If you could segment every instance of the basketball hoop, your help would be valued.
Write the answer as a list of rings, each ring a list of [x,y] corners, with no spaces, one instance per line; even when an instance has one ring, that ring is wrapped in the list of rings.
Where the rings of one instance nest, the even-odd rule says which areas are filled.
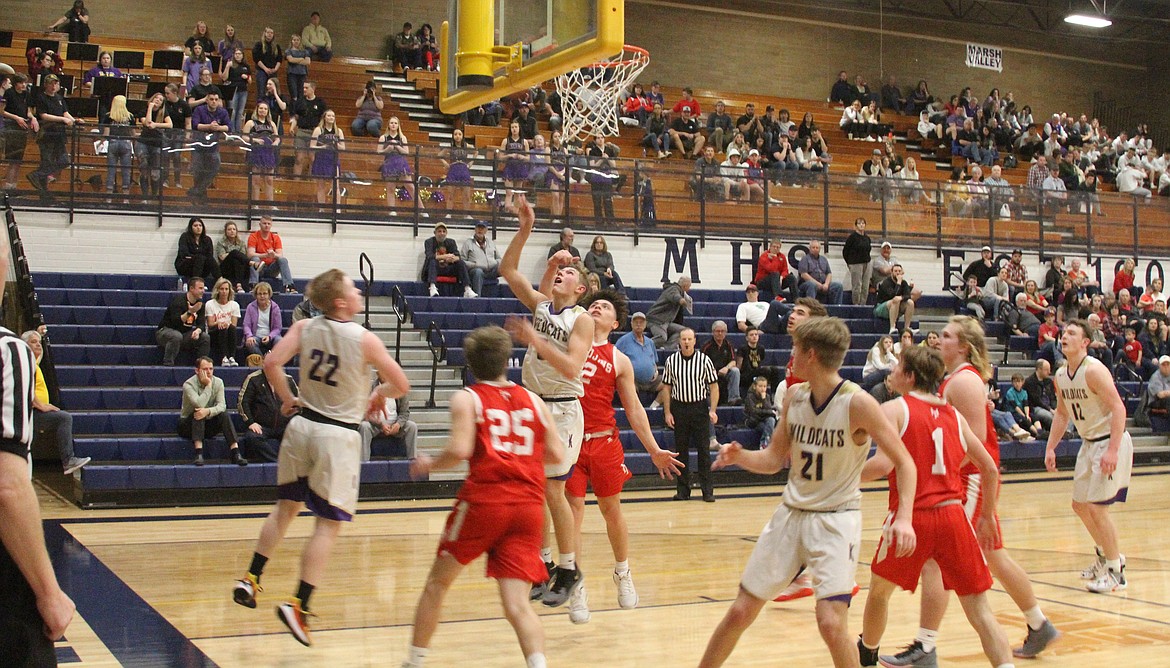
[[[639,47],[626,45],[621,53],[610,58],[564,74],[555,78],[557,90],[561,97],[562,115],[562,134],[564,138],[592,135],[615,136],[619,135],[618,112],[620,94],[636,79],[649,63],[649,52]]]

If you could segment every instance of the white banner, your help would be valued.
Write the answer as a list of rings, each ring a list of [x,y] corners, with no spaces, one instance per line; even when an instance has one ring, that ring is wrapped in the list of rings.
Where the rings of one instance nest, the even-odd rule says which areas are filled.
[[[998,47],[969,43],[966,44],[966,66],[970,67],[988,69],[994,70],[998,72],[1002,72],[1003,66],[1003,50]]]

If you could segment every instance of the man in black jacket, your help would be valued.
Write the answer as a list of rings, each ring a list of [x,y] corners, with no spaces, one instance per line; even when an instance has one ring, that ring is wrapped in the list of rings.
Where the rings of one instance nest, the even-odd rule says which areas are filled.
[[[963,280],[966,281],[967,277],[974,275],[977,279],[977,283],[979,287],[985,286],[988,280],[994,277],[998,274],[998,267],[993,260],[993,250],[988,246],[983,246],[981,250],[981,257],[970,264],[963,273]]]
[[[1035,364],[1035,372],[1026,379],[1023,386],[1027,394],[1031,417],[1040,424],[1045,433],[1051,430],[1054,413],[1057,401],[1054,382],[1051,377],[1051,365],[1046,359],[1038,359]]]
[[[258,369],[245,378],[238,396],[237,412],[247,427],[240,437],[248,458],[259,461],[276,462],[283,433],[292,417],[282,415],[281,404],[272,390],[262,369]],[[286,374],[286,378],[293,396],[298,396],[298,388],[292,377]]]
[[[891,274],[878,285],[877,292],[877,305],[874,310],[875,316],[879,318],[888,318],[891,336],[898,336],[897,322],[900,315],[904,314],[905,328],[910,330],[915,311],[915,302],[912,297],[912,289],[910,285],[903,277],[904,271],[902,265],[895,263],[891,270]]]
[[[210,339],[204,327],[205,319],[203,296],[205,283],[202,277],[191,277],[188,283],[188,290],[172,299],[165,312],[156,332],[156,340],[159,346],[163,348],[163,365],[174,366],[176,357],[180,349],[189,349],[194,351],[196,357],[204,357],[210,355]]]
[[[866,220],[862,217],[858,217],[854,224],[854,231],[847,237],[843,249],[843,258],[847,265],[850,277],[853,305],[866,305],[868,298],[868,289],[871,281],[872,265],[871,251],[872,247],[871,240],[866,233]]]

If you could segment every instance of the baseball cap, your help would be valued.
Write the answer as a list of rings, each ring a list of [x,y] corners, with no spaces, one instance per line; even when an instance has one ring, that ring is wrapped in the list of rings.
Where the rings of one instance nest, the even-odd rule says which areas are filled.
[[[879,155],[883,152],[879,149],[874,148],[876,149],[873,150],[873,154]]]
[[[992,252],[992,250],[990,246],[985,245],[981,248],[981,252]]]
[[[646,321],[646,316],[644,313],[639,311],[632,314],[631,316],[631,320],[641,319]]]
[[[479,221],[475,224],[475,228],[487,228],[487,223],[483,221]]]
[[[756,284],[752,283],[751,283],[746,286],[745,291],[758,291]]]
[[[892,248],[892,244],[890,242],[886,241],[881,244],[882,249],[883,248],[888,247]]]
[[[444,223],[440,222],[434,226],[434,230],[436,230],[436,231],[441,228],[444,230],[447,230],[447,226]]]
[[[58,75],[53,74],[49,74],[43,77],[43,83],[47,83],[51,81],[59,81]]]
[[[1017,254],[1021,254],[1022,256],[1022,252],[1023,252],[1021,248],[1016,248],[1011,251],[1013,255]]]
[[[1164,355],[1159,358],[1159,364],[1161,364],[1170,363],[1170,355]]]
[[[758,150],[753,148],[749,150],[748,154],[749,156],[754,155],[759,155],[759,151]]]

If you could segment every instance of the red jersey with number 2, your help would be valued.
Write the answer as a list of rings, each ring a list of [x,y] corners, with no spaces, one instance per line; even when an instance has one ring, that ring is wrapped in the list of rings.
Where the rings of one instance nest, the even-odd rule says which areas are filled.
[[[582,370],[584,393],[580,400],[584,418],[584,433],[598,433],[610,430],[616,433],[617,428],[613,402],[616,384],[616,371],[614,361],[614,345],[607,342],[600,344],[594,344],[590,349]]]
[[[1000,459],[998,439],[994,422],[991,416],[991,409],[985,404],[985,436],[983,444],[998,468]],[[979,379],[981,384],[985,386],[982,377],[972,364],[966,363],[944,378],[939,387],[938,394],[945,399],[945,389],[949,381],[958,374],[966,371],[972,373]],[[963,473],[977,473],[978,469],[971,463],[963,467]]]
[[[510,504],[530,502],[543,503],[545,486],[544,459],[546,426],[535,395],[520,385],[479,383],[466,388],[476,399],[476,438],[468,475],[456,497],[474,504]]]
[[[957,412],[950,404],[934,404],[909,394],[899,398],[906,409],[905,424],[901,433],[901,438],[912,458],[917,470],[917,483],[914,509],[931,508],[943,502],[963,500],[964,491],[960,475],[960,464],[966,455],[967,447],[959,424]],[[898,488],[896,470],[889,474],[889,509],[894,512],[898,507]]]

